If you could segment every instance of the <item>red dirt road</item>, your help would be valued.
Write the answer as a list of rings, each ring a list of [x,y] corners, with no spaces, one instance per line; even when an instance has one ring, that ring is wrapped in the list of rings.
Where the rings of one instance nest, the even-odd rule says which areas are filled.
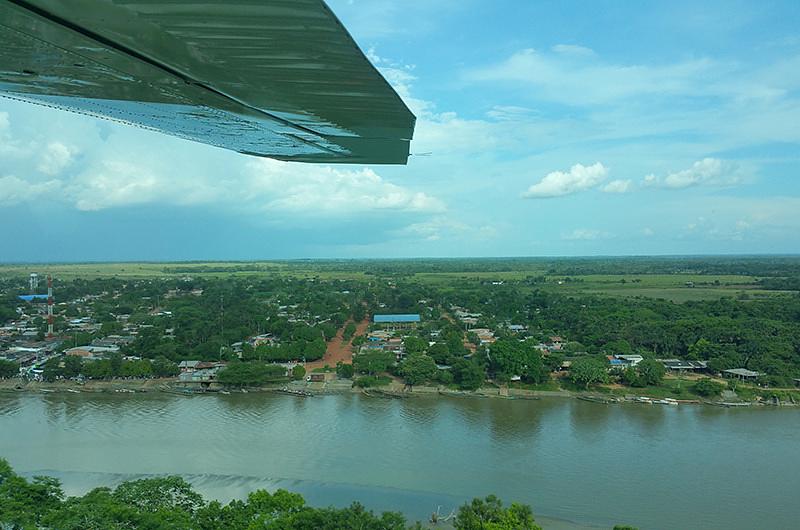
[[[336,335],[327,345],[326,352],[323,359],[306,363],[305,367],[307,372],[310,373],[316,368],[321,368],[327,365],[334,368],[339,361],[348,364],[352,364],[352,354],[350,342],[343,341],[343,333],[347,323],[337,331]],[[365,319],[357,325],[355,335],[364,335],[369,324],[369,320]]]

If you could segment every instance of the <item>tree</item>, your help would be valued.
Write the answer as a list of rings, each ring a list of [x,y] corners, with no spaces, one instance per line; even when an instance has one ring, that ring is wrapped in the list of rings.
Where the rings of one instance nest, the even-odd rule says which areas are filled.
[[[339,361],[336,366],[336,371],[337,377],[345,379],[352,379],[355,371],[353,365],[348,363],[344,363]]]
[[[348,341],[352,338],[356,331],[356,326],[354,322],[348,322],[343,332],[343,340]]]
[[[286,371],[284,367],[280,365],[272,365],[263,363],[256,361],[250,362],[242,362],[232,363],[218,373],[217,380],[224,385],[241,386],[256,386],[271,382],[284,380],[286,376]]]
[[[694,387],[694,391],[697,395],[708,397],[719,396],[724,388],[724,387],[721,383],[717,382],[710,378],[702,378],[695,383]]]
[[[145,511],[156,512],[160,510],[170,510],[179,509],[193,513],[204,504],[201,495],[192,490],[191,485],[181,478],[176,476],[151,478],[125,482],[119,485],[114,493],[115,499],[125,504]]]
[[[4,360],[0,360],[0,379],[4,379],[13,377],[19,374],[19,366],[16,362]]]
[[[367,352],[356,355],[353,359],[353,364],[356,371],[363,374],[374,375],[378,373],[385,372],[394,361],[394,356],[389,352],[379,351]]]
[[[115,377],[121,375],[121,370],[123,361],[122,356],[119,352],[114,352],[109,356],[111,375]]]
[[[474,360],[462,360],[453,366],[454,375],[454,379],[462,390],[476,390],[481,387],[485,379],[485,371],[483,367]]]
[[[503,508],[502,501],[492,494],[483,499],[476,498],[460,507],[454,523],[455,530],[542,530],[536,525],[530,506],[512,503],[509,508]]]
[[[166,530],[277,530],[281,529],[304,530],[407,530],[423,528],[418,524],[409,528],[402,514],[395,512],[372,513],[357,502],[345,508],[316,508],[308,506],[301,495],[280,489],[273,493],[262,490],[253,491],[243,500],[235,499],[224,505],[217,501],[207,502],[182,478],[174,476],[151,478],[124,482],[114,489],[103,487],[97,488],[80,497],[65,498],[57,480],[49,477],[36,477],[30,481],[15,474],[6,461],[0,458],[0,527],[17,529],[54,528],[61,530],[124,530],[134,528]],[[460,530],[540,530],[535,523],[530,507],[513,503],[506,509],[494,495],[484,499],[476,499],[460,508],[454,527]]]
[[[407,384],[412,386],[417,385],[432,379],[436,376],[438,370],[435,361],[429,355],[411,355],[400,365],[400,373],[404,378]]]
[[[306,374],[306,370],[303,366],[298,364],[292,368],[292,379],[296,381],[299,380],[303,380]]]
[[[153,374],[159,377],[172,377],[178,375],[180,372],[179,366],[162,355],[153,360],[152,367]]]
[[[436,342],[428,348],[428,354],[438,363],[443,364],[447,364],[450,359],[450,352],[448,347],[446,343],[440,342]]]
[[[83,361],[82,361],[81,357],[73,355],[67,355],[64,359],[64,364],[63,373],[64,377],[69,378],[76,377],[81,373]]]
[[[428,345],[427,342],[419,337],[411,335],[404,338],[403,342],[404,348],[406,353],[410,355],[416,354],[423,353]]]
[[[666,372],[665,366],[660,362],[653,359],[644,359],[637,366],[639,374],[645,385],[660,385]]]
[[[584,357],[578,359],[573,362],[570,368],[570,377],[573,382],[588,389],[590,385],[598,383],[603,383],[608,381],[608,373],[605,365],[601,360],[588,357]]]
[[[541,354],[530,342],[510,339],[501,339],[492,344],[489,351],[489,370],[499,382],[508,382],[512,376],[519,376],[527,381],[534,382],[540,382],[548,375],[544,372]]]

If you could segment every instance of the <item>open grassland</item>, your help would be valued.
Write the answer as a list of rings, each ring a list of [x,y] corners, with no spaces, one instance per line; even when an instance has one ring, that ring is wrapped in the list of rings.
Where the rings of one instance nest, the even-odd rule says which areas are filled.
[[[141,279],[192,276],[222,278],[239,276],[243,277],[263,275],[277,275],[301,278],[340,279],[362,279],[366,277],[363,271],[333,270],[326,269],[320,270],[313,266],[309,266],[302,262],[296,264],[291,262],[194,262],[162,263],[148,262],[140,263],[127,262],[121,263],[32,264],[0,265],[0,277],[26,276],[35,271],[42,277],[50,274],[63,280],[105,278],[122,278]]]
[[[567,294],[591,294],[612,296],[661,298],[677,302],[718,299],[723,297],[742,298],[759,298],[784,295],[792,292],[760,289],[757,277],[736,275],[659,274],[649,275],[586,275],[571,277],[572,282],[548,277],[547,289]]]
[[[433,286],[446,290],[473,288],[480,284],[494,288],[493,283],[498,283],[498,289],[513,288],[525,291],[540,289],[570,295],[598,295],[603,296],[661,298],[680,303],[689,301],[710,300],[726,297],[741,299],[755,299],[790,294],[795,291],[764,290],[756,276],[731,274],[663,273],[617,274],[587,274],[555,275],[542,262],[516,263],[512,270],[479,270],[480,262],[463,260],[464,270],[459,270],[459,262],[449,264],[450,270],[440,271],[425,271],[426,266],[437,262],[396,262],[336,260],[298,260],[294,261],[229,262],[186,262],[168,263],[146,262],[50,264],[18,264],[0,265],[0,277],[22,277],[36,271],[42,277],[49,274],[62,280],[104,278],[126,278],[137,279],[179,277],[189,276],[214,278],[268,276],[329,280],[384,281],[410,282]]]

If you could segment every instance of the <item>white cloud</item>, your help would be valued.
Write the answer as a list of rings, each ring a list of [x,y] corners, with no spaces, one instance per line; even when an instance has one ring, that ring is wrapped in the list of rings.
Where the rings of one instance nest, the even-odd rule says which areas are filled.
[[[38,199],[57,190],[61,186],[61,182],[57,180],[52,180],[44,182],[31,182],[12,176],[0,177],[0,204],[11,205],[32,200]]]
[[[443,235],[462,234],[470,228],[463,223],[448,218],[443,216],[436,216],[429,220],[409,225],[402,229],[397,231],[396,235],[400,237],[409,237],[429,241],[437,241],[442,239]]]
[[[263,207],[268,210],[303,211],[312,214],[331,214],[338,215],[379,210],[393,210],[415,212],[440,212],[446,209],[441,201],[422,192],[416,192],[386,181],[371,169],[349,170],[313,165],[294,164],[267,159],[258,159],[247,164],[247,179],[244,183],[245,192],[250,200],[263,201]]]
[[[608,232],[592,229],[579,228],[572,231],[572,232],[562,235],[561,239],[571,241],[586,241],[602,239],[606,239],[612,236]]]
[[[651,174],[644,177],[644,185],[649,186],[657,186],[672,189],[678,189],[701,185],[720,186],[727,186],[739,183],[742,179],[742,172],[740,167],[735,163],[713,158],[706,158],[694,163],[690,168],[668,174],[662,178],[657,177]]]
[[[573,45],[555,45],[552,53],[545,53],[532,49],[523,49],[496,64],[471,70],[465,73],[465,78],[470,81],[519,83],[534,91],[538,97],[573,105],[581,105],[612,102],[640,95],[697,95],[700,90],[705,93],[731,90],[722,85],[704,86],[701,81],[729,68],[706,59],[696,59],[667,65],[619,64],[579,60],[590,55],[591,49]]]
[[[497,228],[491,225],[471,226],[460,221],[441,215],[437,215],[428,220],[409,225],[395,232],[396,237],[417,239],[427,241],[438,241],[445,238],[450,239],[467,239],[472,242],[480,240],[487,240],[497,236]]]
[[[489,118],[500,121],[515,121],[528,119],[535,114],[534,110],[526,107],[507,105],[506,106],[496,105],[486,113]]]
[[[97,210],[137,204],[156,203],[183,205],[213,204],[217,206],[258,211],[302,213],[307,216],[348,216],[364,212],[390,210],[409,212],[440,212],[446,210],[443,202],[427,194],[414,191],[387,181],[370,169],[353,170],[277,161],[270,159],[247,160],[238,171],[221,178],[213,174],[203,175],[167,175],[158,167],[121,160],[106,160],[94,165],[70,182],[66,194],[80,210]]]
[[[631,184],[631,180],[621,180],[617,179],[610,182],[603,187],[603,191],[607,193],[625,193],[629,191]]]
[[[595,51],[590,48],[578,45],[564,44],[558,44],[554,46],[553,45],[552,50],[557,53],[567,55],[583,57],[591,57],[595,55]]]
[[[75,150],[60,142],[55,141],[49,143],[42,154],[37,167],[38,171],[51,176],[56,175],[72,163]]]
[[[605,179],[608,173],[608,169],[604,167],[602,163],[598,162],[590,166],[584,166],[580,164],[573,165],[569,172],[554,171],[548,174],[538,183],[530,186],[522,196],[526,198],[546,198],[562,196],[586,190],[595,187]]]
[[[646,237],[651,237],[655,235],[655,231],[652,229],[648,227],[644,227],[646,228],[642,229],[642,235]]]

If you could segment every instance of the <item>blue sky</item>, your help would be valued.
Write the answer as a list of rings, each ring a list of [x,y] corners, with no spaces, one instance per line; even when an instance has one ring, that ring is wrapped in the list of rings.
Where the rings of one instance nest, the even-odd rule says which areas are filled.
[[[747,253],[800,253],[800,2],[557,2],[445,0],[330,0],[330,4],[363,49],[418,116],[410,163],[403,167],[319,166],[263,160],[87,117],[0,99],[0,261],[230,259],[327,257],[506,256]]]

